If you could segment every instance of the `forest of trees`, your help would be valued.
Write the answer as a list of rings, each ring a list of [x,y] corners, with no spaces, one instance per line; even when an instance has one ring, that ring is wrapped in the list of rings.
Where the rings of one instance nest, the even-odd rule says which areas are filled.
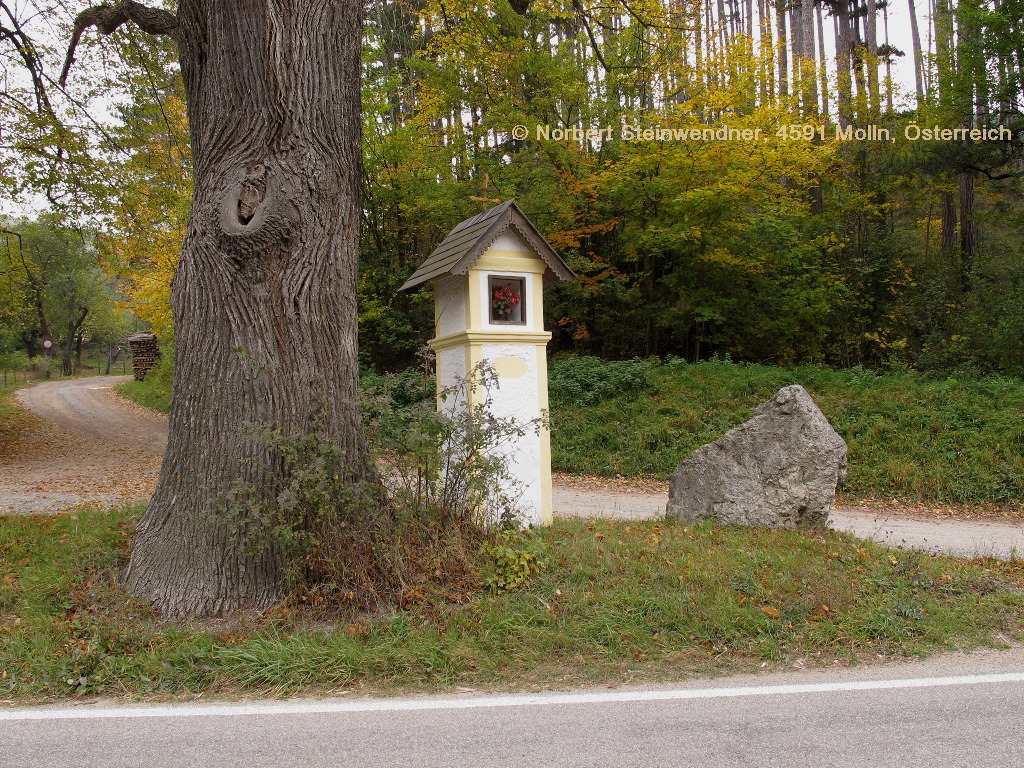
[[[397,288],[457,221],[496,201],[514,197],[580,277],[549,292],[547,314],[555,335],[551,349],[619,358],[671,355],[696,360],[717,354],[750,361],[1024,374],[1024,145],[1024,0],[898,0],[911,29],[907,42],[893,42],[887,0],[632,0],[490,0],[369,0],[364,31],[362,233],[360,295],[361,360],[382,369],[405,366],[432,329],[431,296],[397,294]],[[172,45],[125,26],[103,43],[80,49],[65,87],[59,83],[74,8],[0,0],[0,197],[45,201],[51,215],[95,229],[99,262],[140,316],[164,336],[170,333],[169,287],[186,222],[191,189],[191,159],[182,85]],[[761,140],[627,140],[623,127],[759,129]],[[535,126],[591,131],[601,138],[540,138]],[[913,81],[905,85],[891,76],[898,58],[912,63]],[[911,140],[935,128],[964,129],[944,140]],[[836,129],[863,129],[863,140],[837,138]]]

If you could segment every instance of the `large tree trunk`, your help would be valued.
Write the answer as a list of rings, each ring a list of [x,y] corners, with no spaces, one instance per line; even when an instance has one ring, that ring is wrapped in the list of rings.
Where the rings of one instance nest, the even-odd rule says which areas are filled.
[[[817,116],[819,112],[815,46],[815,7],[812,0],[803,0],[801,11],[801,17],[802,31],[801,36],[803,47],[803,67],[804,71],[802,75],[805,79],[804,104],[805,113],[811,116]]]
[[[829,114],[829,103],[828,99],[829,87],[827,61],[822,10],[821,4],[817,3],[814,8],[817,34],[818,66],[820,81],[821,105],[821,115],[827,118]]]
[[[262,610],[277,602],[285,588],[281,553],[223,515],[227,491],[251,485],[255,504],[274,504],[273,473],[283,469],[273,450],[251,434],[250,424],[269,424],[289,435],[316,428],[343,445],[350,466],[338,469],[356,478],[366,470],[357,400],[356,283],[358,256],[361,2],[348,0],[180,0],[176,32],[186,87],[195,171],[195,190],[180,264],[173,285],[176,356],[168,445],[156,491],[139,527],[123,583],[168,616],[213,615],[245,607]]]
[[[935,0],[935,8],[933,16],[933,24],[935,39],[935,65],[940,102],[941,106],[949,106],[954,96],[952,84],[955,75],[954,68],[955,51],[954,46],[954,18],[949,0]]]
[[[73,375],[74,371],[74,367],[72,363],[72,356],[74,351],[75,343],[80,328],[88,314],[88,308],[79,308],[80,314],[76,320],[73,307],[69,309],[69,316],[64,343],[60,346],[61,356],[62,375],[67,376]],[[79,363],[80,361],[80,340],[79,342]]]
[[[941,233],[941,249],[951,251],[956,247],[957,213],[953,193],[949,191],[943,191],[941,194],[942,212]]]

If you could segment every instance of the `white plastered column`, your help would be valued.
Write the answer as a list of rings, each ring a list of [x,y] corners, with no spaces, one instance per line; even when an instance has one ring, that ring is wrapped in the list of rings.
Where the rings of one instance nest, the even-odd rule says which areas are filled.
[[[543,330],[543,275],[548,266],[515,235],[506,231],[480,258],[467,275],[448,275],[435,281],[435,307],[436,337],[430,343],[437,353],[437,377],[439,391],[469,374],[477,364],[485,360],[497,374],[498,388],[490,393],[492,414],[500,418],[511,418],[520,424],[537,423],[538,429],[528,428],[525,434],[502,448],[511,474],[522,493],[518,505],[523,525],[549,525],[552,521],[550,436],[547,422],[548,404],[546,347],[551,335]],[[490,323],[489,277],[521,277],[524,282],[524,323],[515,325]],[[475,403],[482,402],[486,394],[479,391],[471,395]]]

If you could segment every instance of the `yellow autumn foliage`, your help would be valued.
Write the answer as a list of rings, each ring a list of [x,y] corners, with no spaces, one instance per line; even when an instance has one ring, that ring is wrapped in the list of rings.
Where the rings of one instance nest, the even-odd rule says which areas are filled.
[[[173,332],[170,289],[185,232],[192,191],[191,157],[184,100],[178,94],[172,93],[162,100],[154,115],[144,111],[127,129],[131,150],[131,158],[117,166],[109,223],[100,240],[101,255],[108,270],[119,278],[124,296],[123,305],[149,324],[158,336],[169,339]]]

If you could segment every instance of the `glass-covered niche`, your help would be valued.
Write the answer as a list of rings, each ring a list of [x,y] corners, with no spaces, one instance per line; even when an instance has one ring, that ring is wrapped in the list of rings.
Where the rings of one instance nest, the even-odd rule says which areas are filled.
[[[525,278],[493,275],[488,277],[489,299],[489,319],[491,323],[500,324],[512,324],[525,325],[526,312],[525,307]]]

